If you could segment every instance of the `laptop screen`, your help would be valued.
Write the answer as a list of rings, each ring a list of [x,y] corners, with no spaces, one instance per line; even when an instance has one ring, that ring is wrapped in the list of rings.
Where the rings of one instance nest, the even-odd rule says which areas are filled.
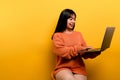
[[[115,28],[116,27],[107,27],[105,33],[102,44],[101,49],[101,51],[103,51],[108,48],[110,47],[111,42]]]

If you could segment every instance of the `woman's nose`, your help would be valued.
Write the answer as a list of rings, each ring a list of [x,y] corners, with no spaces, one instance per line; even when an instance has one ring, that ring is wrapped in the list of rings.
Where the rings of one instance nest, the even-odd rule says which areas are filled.
[[[73,20],[71,21],[75,23],[75,20]]]

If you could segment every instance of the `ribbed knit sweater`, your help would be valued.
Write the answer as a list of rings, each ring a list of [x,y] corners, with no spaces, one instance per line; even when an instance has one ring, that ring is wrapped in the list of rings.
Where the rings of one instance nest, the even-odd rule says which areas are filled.
[[[85,65],[82,58],[81,53],[78,52],[83,49],[84,46],[85,48],[86,44],[83,38],[81,33],[76,31],[74,31],[70,34],[59,32],[55,33],[53,36],[53,41],[52,39],[53,43],[53,53],[56,54],[57,57],[56,64],[55,68],[53,72],[53,76],[55,76],[55,74],[61,70],[65,69],[69,69],[70,70],[74,73],[85,75],[87,75],[86,68],[85,70]]]

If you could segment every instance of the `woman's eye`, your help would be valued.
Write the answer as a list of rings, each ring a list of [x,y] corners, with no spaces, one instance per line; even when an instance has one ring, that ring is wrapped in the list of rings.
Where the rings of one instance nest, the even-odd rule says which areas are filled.
[[[73,21],[71,20],[77,21],[73,18],[69,18],[69,20],[70,20]]]
[[[72,20],[72,18],[69,19]]]

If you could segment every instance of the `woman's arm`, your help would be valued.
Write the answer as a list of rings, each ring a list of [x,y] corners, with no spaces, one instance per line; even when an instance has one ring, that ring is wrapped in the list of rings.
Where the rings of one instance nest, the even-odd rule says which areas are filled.
[[[69,47],[64,45],[64,42],[61,36],[61,35],[56,33],[55,35],[54,33],[53,40],[53,51],[56,55],[67,59],[71,59],[73,57],[77,56],[79,51],[83,49],[84,48],[80,45],[82,44],[78,44],[73,46],[69,46]]]

